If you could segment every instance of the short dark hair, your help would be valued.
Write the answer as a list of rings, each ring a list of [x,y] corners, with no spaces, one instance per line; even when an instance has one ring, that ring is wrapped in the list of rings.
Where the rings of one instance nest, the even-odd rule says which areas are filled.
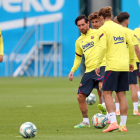
[[[87,17],[85,15],[81,15],[79,16],[75,19],[75,23],[77,26],[77,22],[80,20],[84,19],[86,23],[89,21]]]
[[[124,20],[129,19],[130,15],[126,12],[121,12],[117,15],[117,19],[119,23],[122,23]]]
[[[89,20],[96,19],[96,18],[99,19],[98,14],[100,12],[97,11],[92,13],[88,16],[88,18]]]

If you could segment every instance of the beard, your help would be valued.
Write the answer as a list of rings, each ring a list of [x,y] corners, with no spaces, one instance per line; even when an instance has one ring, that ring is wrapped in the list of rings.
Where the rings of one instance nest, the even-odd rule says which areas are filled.
[[[86,34],[87,32],[87,30],[81,30],[81,33]]]

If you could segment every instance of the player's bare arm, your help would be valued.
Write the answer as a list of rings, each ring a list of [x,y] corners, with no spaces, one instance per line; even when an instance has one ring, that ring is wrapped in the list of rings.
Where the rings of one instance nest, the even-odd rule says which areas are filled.
[[[140,60],[140,51],[138,45],[135,45],[135,52],[139,60]]]
[[[0,55],[0,62],[4,61],[3,60],[3,55]]]
[[[73,79],[74,72],[71,71],[68,76],[68,78],[71,82]]]

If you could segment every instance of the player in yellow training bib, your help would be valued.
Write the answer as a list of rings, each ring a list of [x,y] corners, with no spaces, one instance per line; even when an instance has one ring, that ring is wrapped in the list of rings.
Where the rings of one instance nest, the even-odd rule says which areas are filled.
[[[85,64],[86,70],[84,75],[83,76],[79,85],[78,91],[77,98],[79,105],[83,118],[83,122],[78,125],[74,126],[74,128],[77,128],[90,127],[90,125],[88,115],[88,110],[86,101],[86,97],[90,95],[90,94],[93,89],[94,88],[98,86],[99,80],[96,80],[100,78],[101,80],[103,77],[100,72],[100,75],[102,76],[99,77],[96,75],[95,70],[98,55],[99,47],[98,30],[89,28],[89,21],[87,17],[83,15],[81,15],[76,18],[75,23],[79,29],[81,33],[81,36],[76,40],[75,47],[75,57],[74,64],[68,76],[69,80],[72,81],[73,79],[74,72],[76,71],[80,64],[82,59],[82,54],[84,54],[85,60]]]
[[[137,69],[138,67],[137,72],[137,74],[139,83],[138,92],[137,91],[138,97],[138,106],[140,106],[140,61],[136,55]],[[135,28],[135,30],[134,31],[136,36],[137,36],[139,43],[139,50],[140,48],[140,28]]]
[[[91,22],[92,25],[94,29],[99,29],[101,27],[101,23],[98,17],[98,12],[97,11],[92,13],[88,16],[88,18]],[[104,102],[101,91],[100,86],[102,88],[103,81],[105,79],[102,79],[102,81],[99,82],[99,86],[100,85],[98,90],[97,88],[97,90],[99,97],[99,103],[102,104]],[[105,56],[101,64],[100,72],[104,73],[105,71],[105,67],[106,65]]]
[[[136,52],[138,55],[139,51],[137,51],[139,49],[138,46],[139,43],[137,37],[134,32],[134,31],[128,28],[126,27],[128,27],[129,19],[130,15],[126,12],[121,12],[117,15],[117,19],[120,25],[122,25],[125,29],[127,33],[128,33],[131,38],[134,45],[135,51],[136,51],[135,55],[134,67],[134,71],[133,72],[129,72],[129,86],[131,91],[131,95],[133,103],[133,114],[136,115],[140,116],[140,113],[138,111],[138,98],[137,93],[138,89],[137,80],[137,73],[136,69],[137,71],[136,59],[137,57]],[[119,111],[119,109],[117,106],[116,109],[117,107],[116,112],[116,116]],[[116,103],[116,100],[117,96],[115,98],[115,102],[116,104],[120,104],[118,103],[120,102]]]
[[[97,63],[95,71],[98,76],[100,76],[99,71],[100,73],[100,65],[102,61],[105,54],[106,54],[106,66],[103,85],[103,95],[108,113],[111,123],[107,129],[103,130],[103,132],[111,132],[119,129],[119,131],[123,129],[123,130],[127,131],[126,127],[127,113],[128,106],[127,101],[125,95],[125,91],[129,91],[129,84],[128,75],[129,71],[133,72],[134,68],[133,63],[134,65],[134,48],[133,43],[130,37],[123,27],[122,26],[117,24],[112,21],[111,7],[106,7],[99,10],[99,17],[101,22],[103,26],[99,28],[100,49],[98,54]],[[112,96],[112,91],[116,92],[118,96],[120,104],[121,113],[121,124],[119,127],[116,119],[115,110],[115,105]],[[126,47],[126,42],[128,43]]]

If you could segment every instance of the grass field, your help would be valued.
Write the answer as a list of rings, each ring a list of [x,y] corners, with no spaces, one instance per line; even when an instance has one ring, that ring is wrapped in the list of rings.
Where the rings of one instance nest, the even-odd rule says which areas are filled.
[[[129,105],[127,126],[128,132],[126,133],[113,132],[111,133],[103,133],[102,130],[104,129],[97,129],[92,126],[92,124],[90,128],[78,129],[73,129],[74,126],[82,121],[82,116],[79,109],[78,104],[76,97],[77,93],[77,88],[79,84],[81,78],[74,78],[73,82],[68,81],[68,78],[0,78],[0,136],[0,140],[18,140],[23,139],[19,133],[19,129],[22,123],[27,122],[31,122],[35,124],[37,128],[37,134],[34,140],[96,140],[110,140],[108,139],[117,140],[139,140],[140,138],[140,121],[140,116],[133,116],[132,112],[133,108],[130,92],[127,92],[127,97]],[[93,115],[100,112],[97,108],[98,98],[94,105],[89,106],[89,116],[90,122]],[[92,91],[97,95],[96,90]],[[117,115],[118,123],[120,118]]]

